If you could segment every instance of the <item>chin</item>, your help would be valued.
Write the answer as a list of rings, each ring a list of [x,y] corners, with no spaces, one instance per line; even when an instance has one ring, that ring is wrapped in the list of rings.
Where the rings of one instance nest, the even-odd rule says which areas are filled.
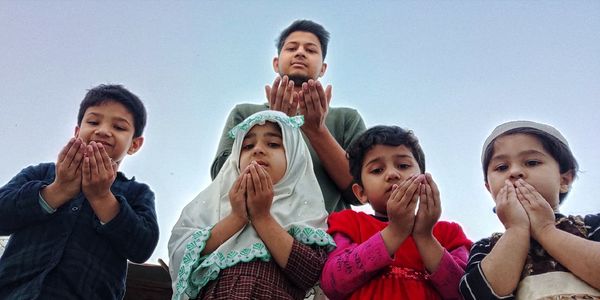
[[[308,80],[312,79],[311,77],[307,76],[304,74],[287,74],[289,80],[293,81],[295,86],[301,86],[303,82],[308,82]]]

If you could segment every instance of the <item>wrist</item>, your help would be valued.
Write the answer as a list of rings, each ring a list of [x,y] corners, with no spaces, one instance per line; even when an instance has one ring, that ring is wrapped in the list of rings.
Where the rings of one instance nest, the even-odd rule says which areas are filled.
[[[305,125],[301,127],[302,132],[306,135],[306,137],[310,140],[321,138],[329,134],[331,134],[330,133],[327,127],[323,124],[323,125],[313,127]]]

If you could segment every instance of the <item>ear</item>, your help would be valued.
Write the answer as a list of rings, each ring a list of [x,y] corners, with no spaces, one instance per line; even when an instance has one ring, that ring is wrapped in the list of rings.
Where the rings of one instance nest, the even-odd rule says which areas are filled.
[[[368,200],[366,195],[362,186],[356,183],[355,182],[352,186],[352,190],[354,194],[361,203],[364,204],[368,203]]]
[[[74,130],[74,137],[77,138],[79,134],[80,128],[79,126],[76,126]]]
[[[278,56],[275,56],[273,59],[273,69],[275,73],[279,74],[279,60]]]
[[[321,67],[320,74],[319,72],[319,77],[321,77],[325,75],[327,67],[327,63],[323,63]]]
[[[484,182],[486,183],[484,184],[486,189],[487,189],[490,194],[491,192],[491,190],[488,182]]]
[[[561,173],[560,180],[561,178],[560,187],[560,193],[565,193],[569,191],[572,183],[574,179],[573,171],[571,170],[570,170],[566,172],[562,174]]]
[[[141,135],[140,137],[133,138],[132,142],[127,152],[130,156],[131,155],[137,152],[141,147],[144,141],[144,139]]]

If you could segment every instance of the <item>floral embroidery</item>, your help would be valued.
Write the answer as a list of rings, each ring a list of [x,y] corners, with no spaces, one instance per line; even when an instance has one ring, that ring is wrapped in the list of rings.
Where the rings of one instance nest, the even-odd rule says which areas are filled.
[[[249,248],[245,248],[239,251],[233,250],[226,254],[216,251],[207,256],[201,256],[201,252],[206,247],[206,242],[210,237],[211,227],[199,230],[192,235],[192,240],[187,244],[178,273],[174,294],[172,299],[179,299],[185,294],[191,299],[196,298],[201,290],[208,282],[217,278],[220,270],[231,267],[241,262],[249,262],[255,260],[261,260],[267,262],[271,260],[271,256],[263,242],[256,242]],[[293,238],[304,244],[309,245],[327,246],[331,248],[335,247],[335,243],[331,236],[321,229],[292,225],[288,232]]]
[[[287,126],[291,128],[297,128],[301,127],[304,123],[304,116],[300,115],[289,117],[276,114],[262,113],[264,114],[256,114],[246,119],[242,122],[237,125],[228,132],[228,136],[232,139],[235,139],[236,135],[240,132],[246,132],[250,130],[254,125],[259,124],[263,124],[269,120],[275,120],[281,124]]]

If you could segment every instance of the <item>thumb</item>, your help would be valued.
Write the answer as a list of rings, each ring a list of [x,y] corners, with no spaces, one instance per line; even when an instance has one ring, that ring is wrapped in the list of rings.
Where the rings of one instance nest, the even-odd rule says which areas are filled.
[[[329,106],[330,100],[331,102],[332,94],[332,86],[330,85],[329,84],[326,88],[325,92],[326,94],[327,105]]]

